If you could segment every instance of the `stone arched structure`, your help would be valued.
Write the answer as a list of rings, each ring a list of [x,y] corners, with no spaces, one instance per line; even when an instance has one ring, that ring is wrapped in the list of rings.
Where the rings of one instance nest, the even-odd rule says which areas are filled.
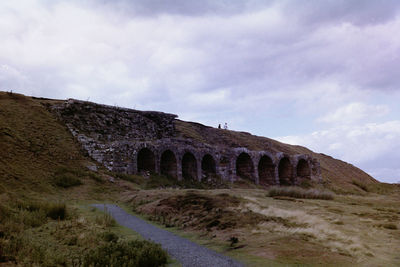
[[[156,158],[154,152],[148,148],[144,147],[145,148],[140,149],[137,155],[137,170],[139,173],[145,171],[151,172],[155,172],[156,170]]]
[[[276,183],[276,167],[271,156],[267,155],[262,155],[259,160],[258,165],[258,170],[259,184],[262,185],[266,186],[271,185],[275,185]]]
[[[163,175],[169,176],[171,177],[178,178],[178,164],[177,159],[175,154],[172,150],[168,149],[162,152],[160,158],[160,173]]]
[[[241,152],[236,159],[236,175],[241,178],[253,181],[255,181],[254,163],[253,162],[251,157],[248,153],[244,152]]]
[[[285,186],[294,184],[293,171],[293,167],[291,163],[290,159],[288,156],[284,156],[280,158],[278,166],[278,173],[279,181],[280,185],[285,185]]]
[[[303,159],[303,158],[299,160],[296,167],[296,175],[299,180],[300,183],[302,180],[310,180],[311,178],[311,170],[309,162],[305,159]]]
[[[202,158],[201,164],[202,174],[202,178],[211,179],[217,178],[216,177],[217,173],[216,168],[216,162],[211,154],[207,153]]]
[[[267,139],[262,146],[264,151],[253,151],[245,147],[237,147],[221,140],[212,145],[193,138],[188,138],[183,135],[177,134],[175,120],[177,115],[160,112],[142,111],[96,104],[85,101],[71,100],[53,105],[51,109],[67,126],[73,135],[92,158],[103,165],[108,169],[117,172],[134,174],[143,171],[152,171],[180,179],[184,176],[189,176],[194,179],[200,179],[203,172],[214,172],[214,168],[208,159],[204,158],[205,154],[210,154],[215,162],[215,175],[226,181],[234,181],[238,176],[262,184],[268,184],[273,183],[271,159],[275,166],[275,183],[292,184],[297,183],[296,176],[309,178],[314,181],[322,181],[320,165],[317,159],[313,158],[309,155],[286,155],[282,152],[278,152],[274,146]],[[207,134],[208,130],[204,129],[202,133]],[[184,156],[189,152],[192,156]]]
[[[182,160],[181,164],[182,168],[182,175],[183,179],[190,180],[198,180],[198,175],[197,160],[193,153],[189,152],[185,152],[183,156],[182,155]]]

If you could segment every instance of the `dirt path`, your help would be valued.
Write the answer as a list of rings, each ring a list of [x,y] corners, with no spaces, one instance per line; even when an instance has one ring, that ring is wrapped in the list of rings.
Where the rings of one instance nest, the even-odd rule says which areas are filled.
[[[204,247],[176,235],[168,231],[159,228],[133,215],[129,214],[119,207],[115,205],[111,205],[95,204],[94,207],[103,210],[106,206],[107,211],[114,217],[118,224],[129,228],[137,232],[145,238],[159,244],[174,258],[181,263],[184,267],[188,266],[193,267],[202,266],[206,267],[217,266],[244,266],[244,265],[230,258]]]

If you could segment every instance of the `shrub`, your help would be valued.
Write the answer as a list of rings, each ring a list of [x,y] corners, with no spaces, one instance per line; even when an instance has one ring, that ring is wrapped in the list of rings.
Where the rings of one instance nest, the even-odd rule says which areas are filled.
[[[104,241],[109,242],[117,242],[119,238],[115,233],[111,232],[105,232],[101,234],[101,237]]]
[[[237,237],[233,236],[228,240],[231,242],[230,245],[232,247],[239,242],[239,239]]]
[[[57,220],[64,220],[66,217],[67,213],[67,209],[65,204],[63,203],[51,203],[45,205],[46,216],[52,219]]]
[[[84,257],[83,262],[83,266],[133,266],[164,266],[167,262],[167,253],[161,249],[160,245],[152,243],[148,241],[142,241],[134,240],[136,241],[122,242],[110,242],[94,249],[88,251]]]
[[[27,226],[32,227],[36,227],[40,226],[46,222],[47,221],[45,212],[41,210],[32,211],[30,212],[31,211],[22,210],[18,215],[23,222],[24,225]]]
[[[326,191],[322,191],[315,189],[309,189],[307,190],[302,188],[296,187],[273,187],[268,191],[268,196],[272,197],[277,196],[284,196],[296,198],[311,199],[317,199],[330,200],[334,199],[334,195],[332,192]]]

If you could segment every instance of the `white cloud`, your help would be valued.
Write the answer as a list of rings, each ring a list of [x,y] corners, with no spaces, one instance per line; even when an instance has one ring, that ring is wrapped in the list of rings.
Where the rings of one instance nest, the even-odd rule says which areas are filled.
[[[325,130],[316,131],[309,135],[297,136],[289,136],[278,138],[280,141],[292,144],[306,146],[316,151],[322,152],[352,163],[375,175],[395,174],[398,173],[397,177],[387,176],[374,176],[378,179],[390,182],[395,182],[400,179],[400,175],[394,167],[397,166],[400,158],[400,121],[390,121],[382,123],[371,123],[356,125],[347,125],[334,126]],[[391,168],[392,172],[388,171]]]
[[[317,151],[325,151],[360,164],[373,158],[378,159],[390,150],[389,143],[398,141],[396,118],[400,84],[399,68],[400,32],[399,1],[393,1],[377,4],[373,1],[353,2],[334,1],[302,3],[295,1],[205,1],[200,4],[196,1],[179,1],[175,5],[158,1],[62,1],[20,0],[22,1],[0,1],[0,90],[13,90],[30,95],[60,98],[74,97],[114,105],[177,113],[183,118],[216,125],[227,121],[230,127],[266,136],[272,132],[282,135],[296,135],[285,140],[309,145]],[[357,162],[351,151],[361,151],[369,156],[359,155]],[[394,155],[393,160],[400,160],[400,155]]]
[[[326,123],[344,124],[348,124],[365,120],[372,120],[383,116],[389,113],[389,108],[384,105],[368,105],[364,103],[354,102],[339,108],[335,111],[333,111],[318,119],[318,121]]]

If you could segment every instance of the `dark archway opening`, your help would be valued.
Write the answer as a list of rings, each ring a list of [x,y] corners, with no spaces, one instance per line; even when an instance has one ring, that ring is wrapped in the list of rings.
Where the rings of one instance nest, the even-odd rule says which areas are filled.
[[[170,150],[167,150],[162,153],[160,163],[160,170],[161,174],[167,176],[177,178],[177,161],[174,153]]]
[[[155,172],[155,158],[154,154],[150,149],[146,148],[142,148],[139,152],[137,158],[137,166],[139,174],[141,172],[149,171],[147,172]]]
[[[192,153],[188,152],[186,152],[183,157],[182,160],[182,175],[184,179],[191,180],[197,180],[197,162],[195,157]]]
[[[203,157],[201,166],[202,168],[202,178],[208,179],[210,178],[212,179],[216,177],[216,166],[215,161],[211,155],[209,154],[207,154]]]
[[[272,185],[276,184],[275,177],[275,166],[271,158],[265,155],[261,157],[261,158],[258,165],[259,183],[261,185]]]
[[[297,177],[300,179],[311,179],[311,170],[309,165],[307,161],[303,159],[300,159],[297,165],[297,169],[296,167],[297,173]]]
[[[237,157],[236,162],[236,172],[237,176],[242,177],[240,178],[247,179],[253,181],[254,181],[254,168],[253,163],[250,156],[247,153],[243,152]]]
[[[292,169],[292,167],[289,158],[285,157],[280,160],[278,168],[280,185],[291,185],[293,184]]]

